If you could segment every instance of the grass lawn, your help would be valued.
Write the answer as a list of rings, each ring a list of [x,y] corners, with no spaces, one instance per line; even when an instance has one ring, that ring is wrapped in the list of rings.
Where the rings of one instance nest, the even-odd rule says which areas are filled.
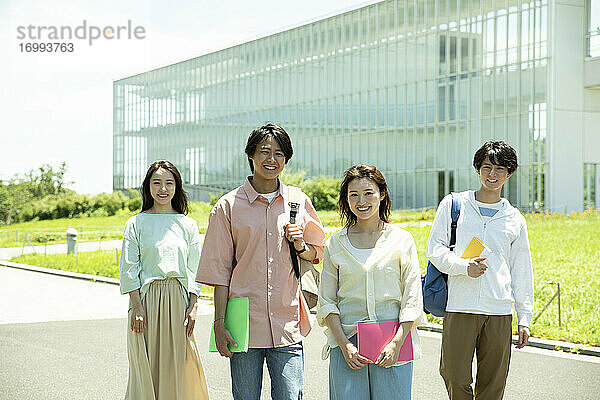
[[[129,218],[138,212],[122,211],[116,215],[108,217],[96,217],[64,218],[52,220],[32,221],[10,225],[0,228],[0,247],[18,247],[29,244],[26,238],[29,238],[33,245],[46,243],[51,244],[66,243],[65,231],[69,228],[74,228],[78,230],[78,242],[88,241],[121,239],[125,223]],[[190,206],[190,211],[189,215],[197,221],[201,232],[205,231],[211,206],[206,203],[192,202]]]
[[[534,269],[535,301],[534,316],[539,312],[554,293],[553,289],[543,282],[561,282],[561,307],[562,327],[558,327],[558,313],[556,299],[529,330],[537,337],[575,342],[600,346],[600,266],[598,262],[600,258],[600,216],[598,211],[587,211],[583,213],[567,215],[526,214]],[[118,278],[117,257],[114,250],[89,253],[80,253],[76,265],[74,256],[60,255],[26,255],[15,258],[11,261]],[[430,227],[409,226],[405,228],[415,237],[422,272],[426,269],[425,249]],[[410,213],[395,211],[393,215],[393,221],[417,221],[423,218],[431,219],[432,213],[414,212]],[[319,212],[325,224],[331,226],[340,225],[335,212]],[[212,288],[203,286],[203,293],[210,294]],[[430,318],[431,321],[440,323],[442,319]],[[123,224],[127,217],[122,217]]]
[[[137,213],[123,211],[117,215],[109,217],[97,217],[65,218],[52,220],[32,221],[7,226],[0,228],[0,248],[28,246],[30,241],[32,245],[66,243],[66,230],[71,227],[78,230],[78,242],[121,239],[126,220]],[[197,221],[201,233],[205,232],[208,222],[208,215],[212,207],[208,203],[192,202],[190,206],[190,211],[188,215]],[[429,219],[433,219],[433,210],[427,211],[397,211],[392,212],[392,222],[409,222]],[[339,216],[336,211],[320,211],[319,215],[323,222],[324,226],[340,226]]]

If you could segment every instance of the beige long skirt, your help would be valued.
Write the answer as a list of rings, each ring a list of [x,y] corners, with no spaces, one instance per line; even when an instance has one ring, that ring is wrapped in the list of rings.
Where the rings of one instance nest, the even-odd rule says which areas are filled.
[[[154,281],[150,286],[142,302],[147,315],[147,327],[143,333],[135,333],[130,329],[131,308],[128,313],[127,332],[127,341],[129,364],[129,377],[125,400],[189,400],[208,399],[208,390],[194,335],[186,336],[184,322],[186,303],[181,285],[177,279],[170,279]]]

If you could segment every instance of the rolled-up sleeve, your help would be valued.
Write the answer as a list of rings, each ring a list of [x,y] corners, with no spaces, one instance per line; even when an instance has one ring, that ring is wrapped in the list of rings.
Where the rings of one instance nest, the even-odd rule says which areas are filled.
[[[337,296],[339,279],[338,266],[333,263],[330,256],[329,250],[325,247],[324,252],[323,267],[320,280],[318,301],[317,320],[320,326],[325,326],[325,318],[332,313],[340,315],[340,312],[338,306]]]
[[[399,316],[399,322],[406,322],[413,321],[417,324],[421,324],[426,323],[426,318],[423,311],[423,303],[421,285],[421,278],[418,259],[418,256],[414,239],[410,235],[410,242],[400,261],[401,265],[401,275],[403,291],[402,290],[401,304]]]
[[[120,291],[122,295],[141,288],[140,273],[141,269],[140,254],[140,248],[135,226],[134,219],[128,220],[124,230],[120,263]]]
[[[309,198],[306,196],[305,207],[306,213],[303,219],[304,241],[314,247],[316,251],[316,255],[312,262],[313,264],[317,264],[323,259],[325,243],[325,233],[320,219]]]
[[[202,249],[195,280],[196,282],[213,286],[229,286],[233,269],[234,259],[234,245],[231,227],[230,208],[226,201],[221,199],[214,207],[209,216],[208,225]]]
[[[197,223],[194,221],[189,228],[188,237],[188,254],[186,268],[188,287],[188,292],[199,295],[202,284],[195,281],[200,257],[200,237]]]

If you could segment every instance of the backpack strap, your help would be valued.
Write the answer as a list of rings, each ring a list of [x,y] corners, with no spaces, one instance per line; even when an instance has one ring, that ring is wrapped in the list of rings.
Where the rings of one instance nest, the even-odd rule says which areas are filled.
[[[459,218],[460,214],[461,204],[460,198],[458,194],[453,192],[451,193],[452,197],[451,214],[451,230],[449,247],[451,251],[455,251],[454,250],[456,243],[456,238],[457,222]]]

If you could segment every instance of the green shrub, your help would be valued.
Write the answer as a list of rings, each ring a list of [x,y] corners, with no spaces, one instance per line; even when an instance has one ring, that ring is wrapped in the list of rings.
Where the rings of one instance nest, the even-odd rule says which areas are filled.
[[[76,216],[86,215],[87,212],[90,208],[90,199],[86,196],[73,193],[73,194],[63,196],[56,198],[56,204],[55,217],[52,219],[59,218],[72,218]]]
[[[38,200],[33,203],[33,217],[41,220],[50,219],[55,219],[57,214],[56,210],[57,204],[57,200],[52,196],[48,196],[42,200]]]
[[[341,184],[341,179],[323,175],[319,175],[319,176],[306,180],[302,183],[301,188],[309,197],[317,210],[335,210],[339,196],[339,192]]]
[[[97,210],[102,209],[106,212],[106,215],[100,215],[103,216],[110,216],[115,215],[117,211],[122,209],[128,206],[129,200],[127,196],[119,191],[117,191],[110,194],[104,193],[99,194],[91,198],[90,202],[91,204],[90,210],[92,213]]]
[[[321,175],[307,179],[305,179],[306,171],[301,170],[293,173],[285,171],[280,175],[280,179],[285,185],[298,186],[311,200],[316,210],[336,210],[341,183],[341,179],[325,175]]]
[[[134,212],[134,211],[141,210],[142,204],[142,200],[140,196],[136,196],[138,197],[130,198],[127,204],[127,207],[129,211]]]
[[[297,171],[293,173],[284,170],[279,177],[280,181],[286,185],[293,186],[301,187],[304,181],[306,175],[306,171],[302,170]]]
[[[90,217],[106,217],[111,216],[107,210],[103,208],[98,208],[86,214]]]
[[[209,203],[212,208],[217,202],[225,193],[222,191],[218,193],[209,193]]]
[[[214,205],[205,202],[191,201],[188,204],[189,210],[189,214],[201,214],[208,215],[211,211]]]
[[[63,218],[71,218],[91,216],[92,217],[106,217],[115,215],[124,211],[128,212],[137,210],[141,208],[141,199],[139,195],[131,198],[127,195],[119,191],[108,194],[102,193],[92,197],[85,195],[78,194],[72,191],[67,191],[58,195],[48,195],[41,199],[32,201],[24,205],[19,214],[19,221],[42,220],[49,220]]]
[[[23,214],[27,216],[28,220],[33,218],[38,208],[41,214],[51,217],[55,209],[51,207],[36,207],[32,203],[51,196],[58,196],[62,194],[74,192],[64,187],[67,183],[64,179],[67,167],[64,161],[56,170],[52,166],[45,164],[38,168],[31,170],[23,175],[16,175],[12,178],[5,180],[0,179],[0,225],[6,225],[25,220]]]
[[[128,190],[127,188],[126,197],[127,195],[128,199],[126,202],[126,209],[132,212],[141,210],[142,204],[142,200],[140,192],[138,190],[129,188]]]

